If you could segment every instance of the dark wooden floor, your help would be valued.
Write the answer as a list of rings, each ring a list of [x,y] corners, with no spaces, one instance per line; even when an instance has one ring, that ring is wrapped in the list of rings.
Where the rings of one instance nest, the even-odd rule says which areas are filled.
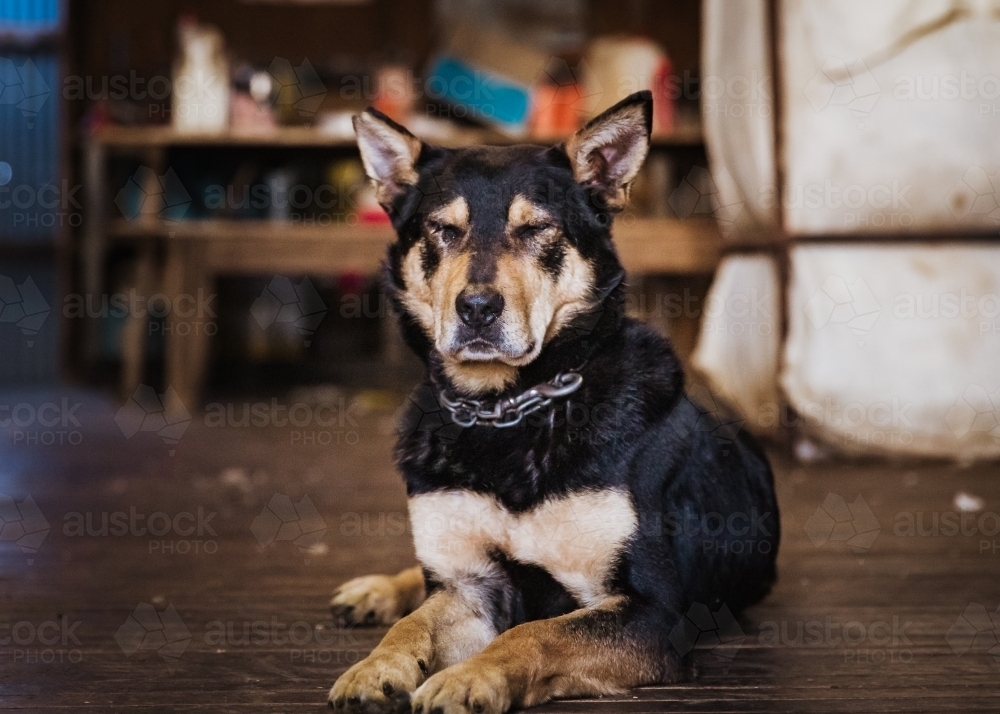
[[[110,403],[80,392],[1,394],[0,405],[83,402],[64,426],[10,425],[0,430],[0,492],[15,499],[0,506],[5,525],[0,546],[0,708],[31,710],[263,712],[322,711],[327,689],[340,672],[374,646],[382,630],[338,630],[328,619],[326,604],[333,585],[352,575],[400,569],[412,562],[412,547],[402,525],[406,499],[390,460],[393,399],[365,397],[363,406],[332,427],[208,427],[198,415],[174,447],[151,431],[124,437]],[[925,531],[935,516],[955,511],[953,499],[959,489],[984,498],[985,512],[1000,513],[1000,468],[989,466],[834,464],[806,467],[775,461],[784,530],[778,584],[773,594],[738,623],[743,637],[725,647],[697,649],[698,680],[594,701],[562,701],[538,712],[767,711],[841,712],[996,711],[1000,708],[1000,536],[995,516],[973,517],[974,534],[898,535],[898,531],[920,512]],[[857,504],[854,519],[864,531],[868,507],[881,528],[867,552],[857,553],[841,539],[814,545],[805,525],[831,493]],[[163,536],[73,534],[81,521],[100,529],[103,514],[214,514],[199,534],[183,516]],[[276,518],[259,518],[269,503],[281,512],[283,495],[300,506],[297,523],[277,532]],[[35,552],[27,552],[13,539],[45,529],[50,529]],[[810,526],[819,539],[834,521],[817,517]],[[30,493],[45,521],[42,525],[22,501]],[[310,502],[324,523],[307,518]],[[160,533],[164,518],[157,516],[151,525]],[[963,613],[976,622],[963,626]]]

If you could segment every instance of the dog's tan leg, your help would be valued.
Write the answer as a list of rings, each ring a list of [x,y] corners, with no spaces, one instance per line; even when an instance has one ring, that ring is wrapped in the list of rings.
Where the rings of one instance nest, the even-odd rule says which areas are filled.
[[[372,575],[355,578],[341,585],[334,593],[330,603],[331,611],[335,619],[341,620],[348,624],[377,625],[390,625],[416,609],[425,599],[424,577],[420,567],[416,566],[402,571],[395,575]]]
[[[624,691],[632,687],[671,680],[677,672],[677,659],[663,659],[654,640],[637,634],[623,598],[600,607],[577,611],[560,617],[526,623],[515,627],[500,635],[481,653],[430,677],[412,696],[413,714],[468,714],[500,714],[513,707],[534,706],[555,697],[597,695]]]
[[[482,609],[458,592],[446,589],[435,592],[417,609],[392,626],[381,642],[366,659],[354,665],[338,679],[329,694],[329,703],[335,710],[350,712],[382,712],[409,711],[409,696],[432,671],[458,662],[482,650],[495,636],[495,629]]]

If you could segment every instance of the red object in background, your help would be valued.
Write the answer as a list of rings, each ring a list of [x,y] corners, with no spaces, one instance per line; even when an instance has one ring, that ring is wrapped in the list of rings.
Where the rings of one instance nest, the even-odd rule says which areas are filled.
[[[669,134],[673,133],[675,126],[675,100],[670,91],[670,87],[673,70],[669,57],[664,56],[658,65],[653,84],[654,115],[653,120],[653,133],[659,135]]]
[[[376,95],[372,103],[374,107],[396,121],[404,124],[413,110],[416,99],[413,87],[413,77],[408,67],[397,65],[386,65],[378,70],[376,78]]]
[[[338,277],[337,288],[341,295],[359,295],[365,293],[368,288],[368,277],[363,274],[355,272],[345,272]]]
[[[562,138],[570,135],[580,127],[580,119],[583,114],[582,92],[579,85],[575,83],[558,85],[553,83],[543,83],[534,88],[532,98],[533,108],[529,124],[531,135],[537,138]]]
[[[357,216],[360,224],[371,225],[383,225],[391,223],[389,216],[380,205],[375,207],[366,207],[360,208],[357,212]]]

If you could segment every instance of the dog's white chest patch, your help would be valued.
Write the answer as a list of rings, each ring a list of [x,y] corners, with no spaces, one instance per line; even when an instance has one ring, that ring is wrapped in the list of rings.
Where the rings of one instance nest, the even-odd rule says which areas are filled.
[[[496,574],[498,566],[489,554],[498,549],[512,559],[542,567],[583,605],[593,607],[609,596],[606,585],[617,554],[636,529],[637,517],[628,495],[618,490],[584,491],[545,501],[529,512],[511,513],[490,496],[464,491],[432,492],[411,497],[409,507],[417,556],[421,563],[439,578],[459,585],[464,581]]]

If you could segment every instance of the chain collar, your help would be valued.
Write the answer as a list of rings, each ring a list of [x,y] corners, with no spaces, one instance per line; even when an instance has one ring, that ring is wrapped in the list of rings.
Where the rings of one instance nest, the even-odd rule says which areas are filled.
[[[584,381],[582,375],[575,371],[560,372],[551,380],[537,385],[517,395],[500,400],[488,406],[483,401],[456,397],[447,390],[441,390],[440,401],[451,414],[454,422],[462,427],[471,427],[478,424],[504,428],[515,426],[526,416],[550,405],[554,399],[564,397],[578,390]]]

